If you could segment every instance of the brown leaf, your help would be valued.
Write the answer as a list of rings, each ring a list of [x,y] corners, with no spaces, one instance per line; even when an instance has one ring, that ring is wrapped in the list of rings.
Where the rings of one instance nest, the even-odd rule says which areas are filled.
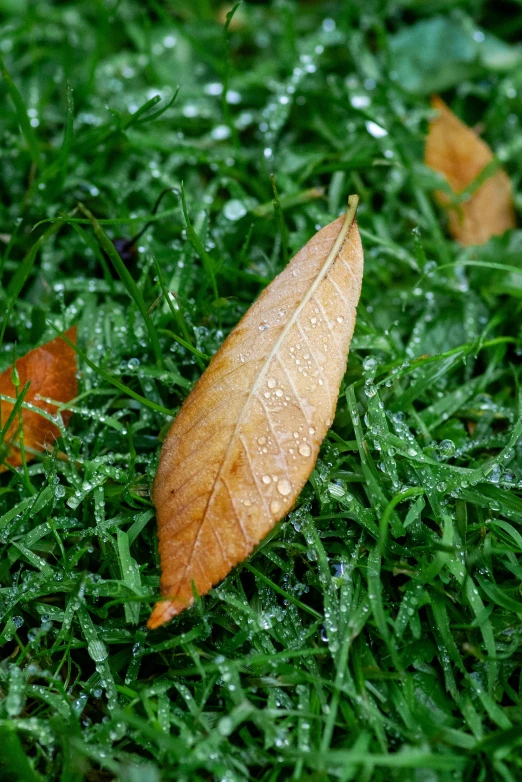
[[[432,104],[440,114],[431,122],[425,148],[425,164],[445,176],[454,193],[459,194],[468,187],[494,158],[489,146],[470,128],[460,121],[439,97],[433,97]],[[486,243],[492,236],[501,234],[516,225],[510,179],[503,170],[497,169],[468,199],[458,206],[450,206],[448,195],[440,191],[435,194],[438,202],[448,210],[450,232],[462,245],[476,245]]]
[[[76,353],[64,340],[59,337],[33,350],[15,362],[20,382],[20,390],[29,380],[31,384],[24,399],[24,403],[30,403],[54,415],[57,407],[36,397],[46,397],[60,403],[66,403],[75,397],[78,391]],[[60,433],[58,427],[36,412],[22,408],[22,421],[25,448],[41,450],[58,438]],[[15,467],[22,465],[21,453],[16,444],[19,430],[18,414],[7,431],[4,443],[9,443],[12,447],[4,461]],[[16,389],[11,380],[12,366],[0,374],[0,394],[16,399]],[[13,409],[13,404],[0,400],[0,414],[3,427]],[[67,331],[66,335],[71,342],[76,342],[76,326]],[[65,410],[61,415],[66,426],[72,414]],[[26,461],[32,459],[33,455],[26,450]],[[6,471],[6,466],[0,465],[0,472]]]
[[[193,603],[193,586],[202,596],[250,553],[271,528],[290,510],[313,469],[322,440],[332,422],[352,336],[363,274],[363,253],[354,214],[358,198],[351,195],[347,214],[320,230],[290,262],[283,272],[269,285],[230,334],[183,405],[165,440],[152,494],[157,511],[160,556],[162,568],[161,593],[167,599],[157,603],[147,624],[151,629],[160,626]]]

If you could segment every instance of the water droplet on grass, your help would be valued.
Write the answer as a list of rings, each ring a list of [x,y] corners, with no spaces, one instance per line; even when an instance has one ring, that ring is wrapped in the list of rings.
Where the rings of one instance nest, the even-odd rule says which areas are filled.
[[[447,459],[452,458],[455,454],[456,449],[455,444],[452,440],[448,439],[444,439],[439,443],[438,448],[438,452],[441,457]]]
[[[374,373],[375,369],[377,368],[378,362],[376,358],[372,356],[366,356],[363,361],[363,367],[364,371],[370,373]]]
[[[223,210],[223,213],[226,218],[231,221],[236,221],[240,219],[246,215],[248,210],[245,205],[241,200],[237,199],[232,199],[226,203]]]
[[[204,91],[207,95],[218,96],[222,94],[223,90],[223,85],[218,82],[214,82],[206,85]]]
[[[218,125],[213,128],[210,135],[215,140],[224,140],[230,137],[231,132],[229,127],[225,125]]]
[[[353,95],[350,99],[351,106],[357,109],[364,108],[369,106],[371,102],[369,96],[365,95]]]
[[[365,123],[366,130],[375,138],[382,138],[388,135],[388,131],[381,126],[374,122],[370,120]]]

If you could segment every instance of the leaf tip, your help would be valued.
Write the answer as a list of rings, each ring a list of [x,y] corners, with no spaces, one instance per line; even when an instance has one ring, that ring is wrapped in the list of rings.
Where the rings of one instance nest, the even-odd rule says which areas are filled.
[[[157,629],[171,620],[183,610],[188,607],[186,604],[178,605],[175,601],[167,599],[158,601],[155,605],[147,622],[147,628],[152,630]]]
[[[446,103],[437,95],[433,95],[431,98],[431,107],[440,111],[447,111],[448,107]]]

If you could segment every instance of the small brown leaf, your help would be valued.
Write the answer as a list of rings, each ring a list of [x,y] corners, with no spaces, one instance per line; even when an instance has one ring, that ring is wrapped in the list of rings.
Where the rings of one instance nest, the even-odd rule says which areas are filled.
[[[165,599],[157,603],[147,624],[151,628],[159,627],[193,603],[193,588],[202,596],[239,562],[243,561],[264,536],[290,510],[313,469],[323,439],[333,419],[354,326],[363,273],[363,254],[355,217],[358,197],[350,196],[348,212],[318,232],[261,295],[230,334],[183,405],[165,440],[152,492],[157,515],[162,574],[160,591]]]
[[[430,123],[425,150],[425,162],[427,166],[444,175],[454,193],[459,194],[468,187],[494,158],[489,146],[470,128],[460,121],[440,98],[434,97],[431,104],[439,111],[439,116]],[[463,245],[485,244],[492,236],[501,234],[516,225],[510,179],[503,170],[498,169],[488,177],[468,199],[458,206],[452,206],[447,194],[439,191],[435,195],[440,204],[448,210],[450,233]]]
[[[75,397],[78,392],[76,355],[73,349],[59,337],[33,350],[15,362],[20,382],[20,390],[29,380],[31,384],[23,401],[40,408],[54,415],[57,407],[39,398],[46,397],[60,403],[66,403]],[[41,450],[58,438],[60,433],[58,427],[36,412],[22,408],[22,422],[25,448]],[[6,434],[3,445],[10,444],[10,451],[4,461],[15,467],[22,465],[21,451],[17,446],[19,427],[19,419],[16,415]],[[0,374],[0,394],[16,399],[16,389],[12,382],[12,366]],[[13,409],[13,404],[0,400],[0,418],[3,427]],[[76,342],[76,326],[67,331],[66,335],[71,342]],[[69,410],[61,413],[66,426],[72,414]],[[32,459],[33,455],[26,451],[26,461]],[[6,471],[6,466],[0,465],[0,472]]]

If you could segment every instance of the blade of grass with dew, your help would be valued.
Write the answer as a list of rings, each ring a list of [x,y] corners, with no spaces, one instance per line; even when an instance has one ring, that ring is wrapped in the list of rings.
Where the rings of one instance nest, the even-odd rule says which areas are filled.
[[[102,248],[108,256],[121,280],[125,286],[131,299],[135,304],[143,318],[145,326],[148,332],[151,345],[158,367],[163,367],[163,356],[161,347],[154,323],[150,317],[141,291],[132,277],[113,244],[94,216],[83,204],[79,204],[79,209],[86,215],[92,226],[95,234]]]

